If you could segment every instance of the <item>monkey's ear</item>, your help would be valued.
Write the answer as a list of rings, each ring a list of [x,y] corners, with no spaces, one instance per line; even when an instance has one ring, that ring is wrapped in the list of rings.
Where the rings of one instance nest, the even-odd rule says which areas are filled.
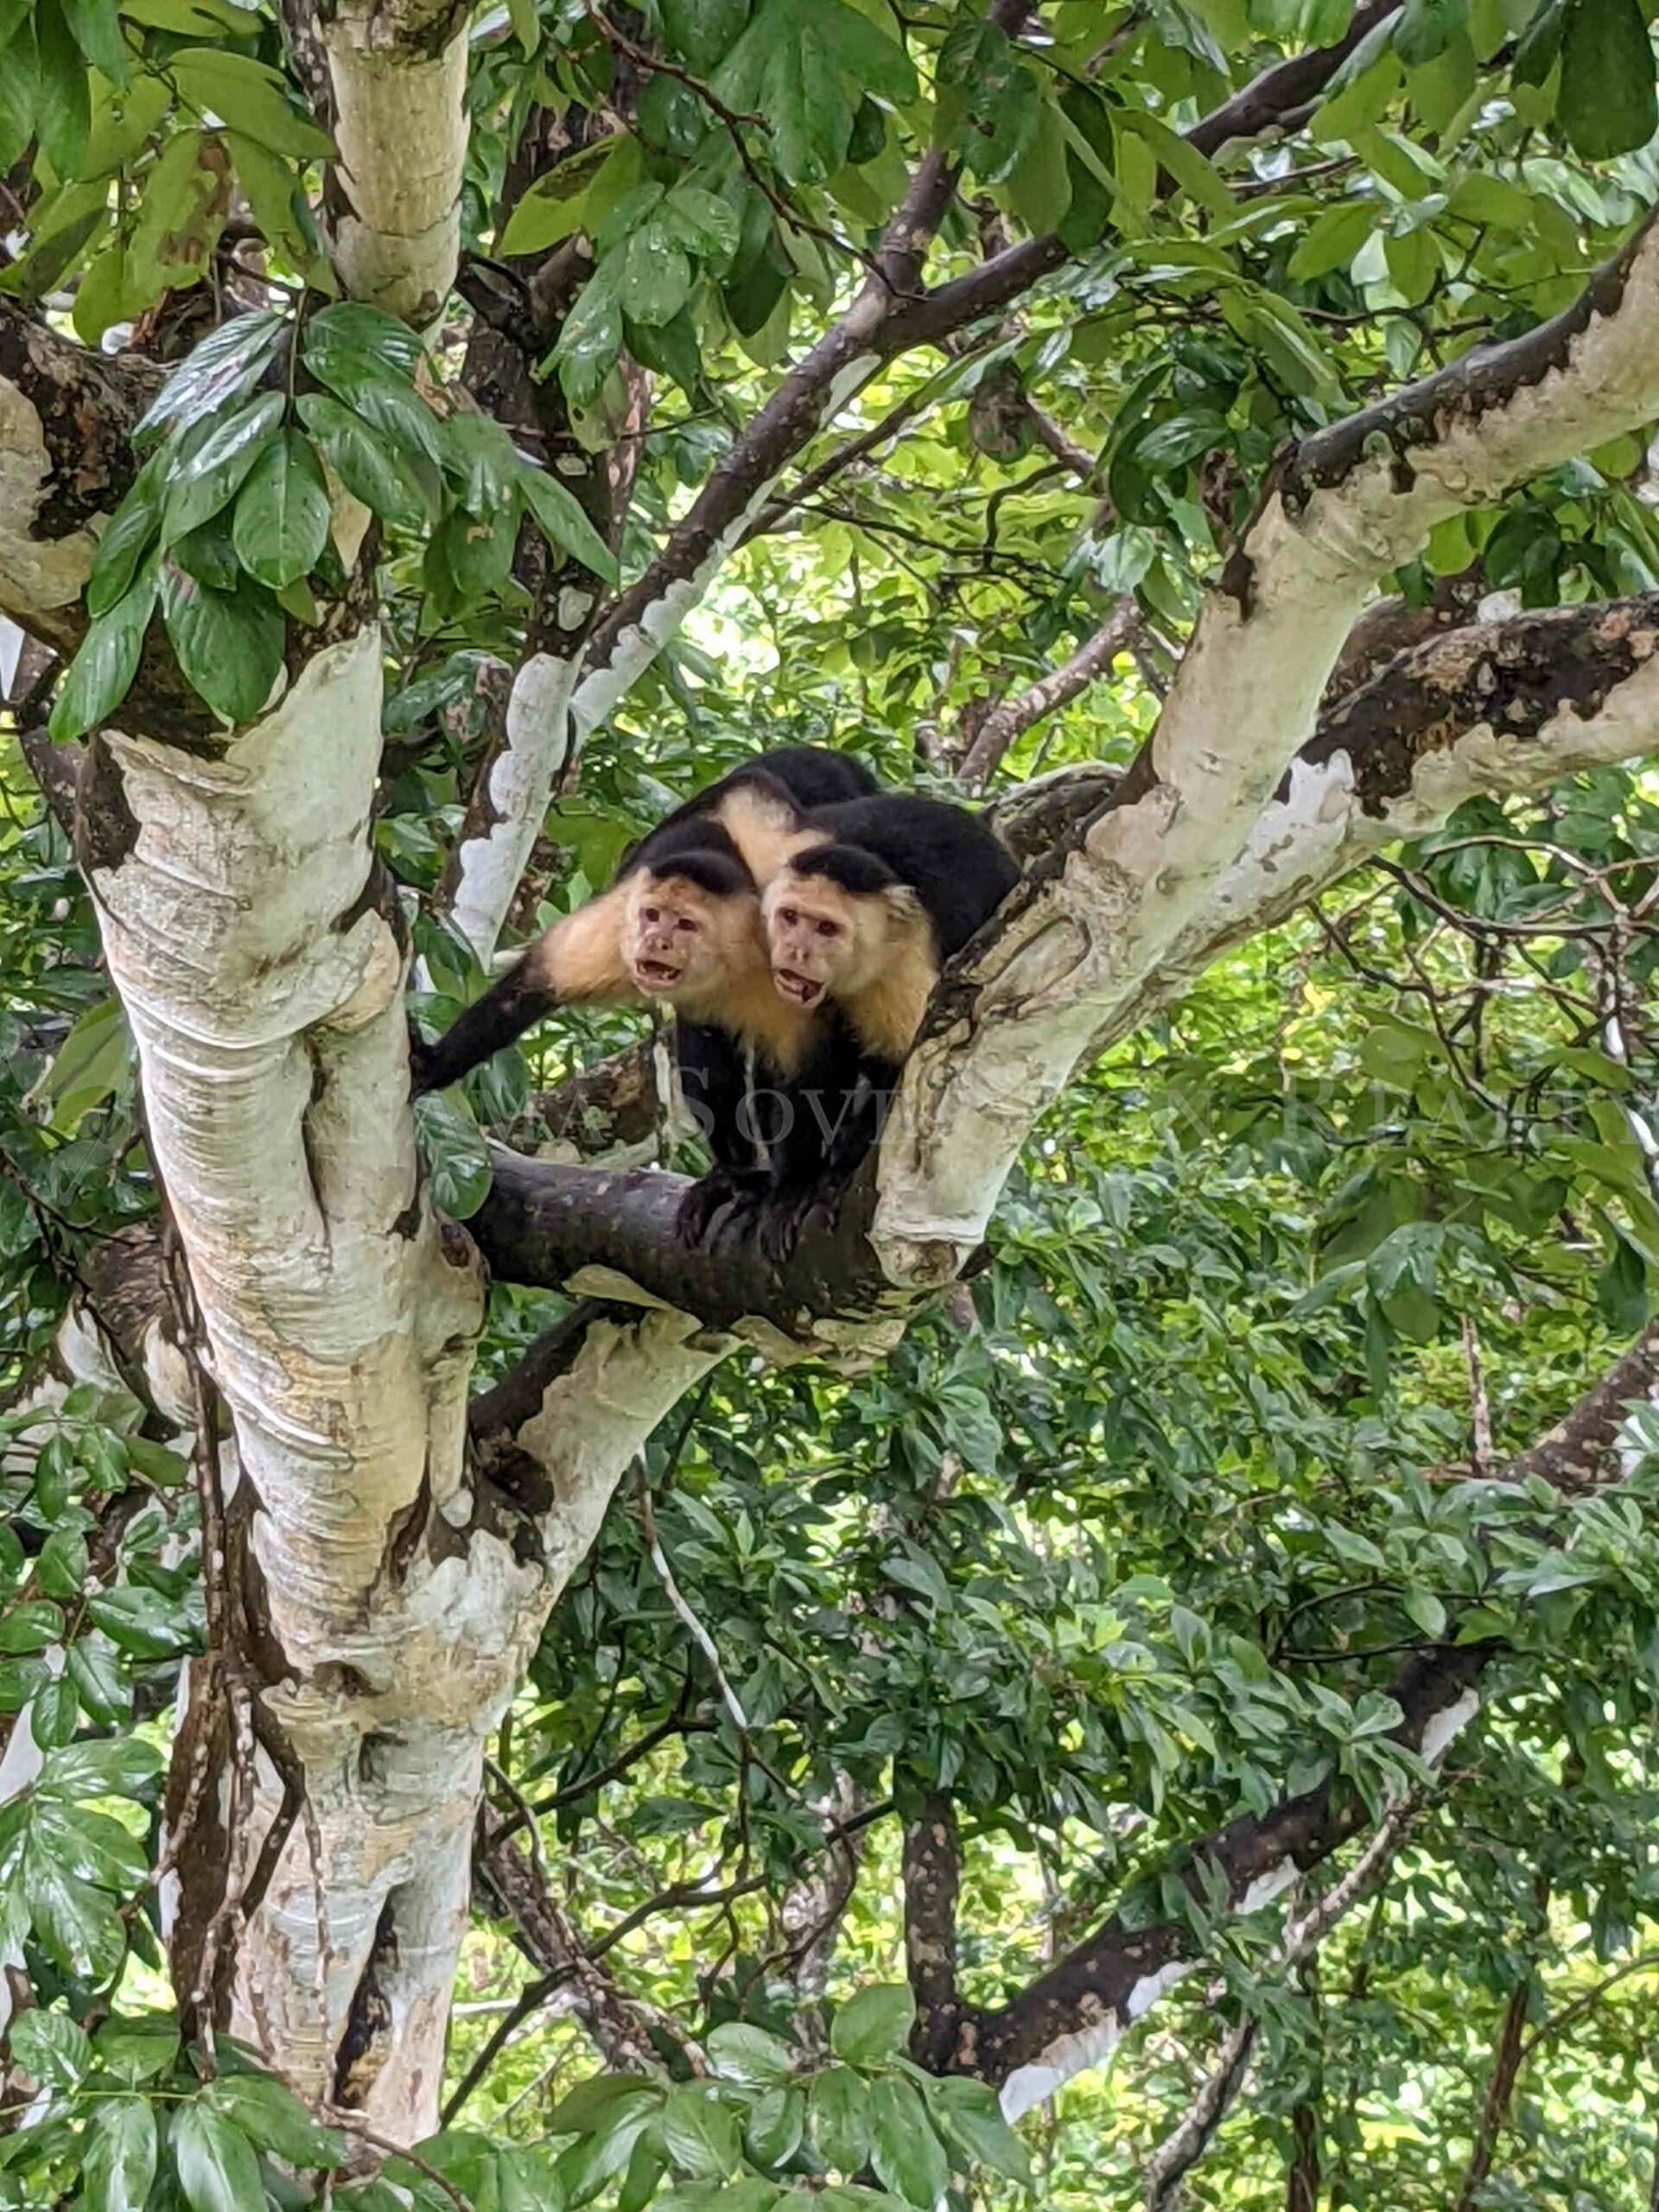
[[[895,883],[885,887],[879,895],[893,922],[903,928],[910,929],[927,921],[927,911],[920,895],[913,887],[904,883]]]

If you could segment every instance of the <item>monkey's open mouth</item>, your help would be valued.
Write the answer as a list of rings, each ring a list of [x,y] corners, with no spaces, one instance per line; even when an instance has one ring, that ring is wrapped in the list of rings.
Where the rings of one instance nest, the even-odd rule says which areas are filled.
[[[666,990],[680,982],[682,971],[666,963],[640,959],[635,963],[635,978],[640,988],[647,992]]]
[[[825,987],[822,982],[788,969],[775,969],[773,977],[775,987],[780,995],[804,1007],[811,1007],[823,995]]]

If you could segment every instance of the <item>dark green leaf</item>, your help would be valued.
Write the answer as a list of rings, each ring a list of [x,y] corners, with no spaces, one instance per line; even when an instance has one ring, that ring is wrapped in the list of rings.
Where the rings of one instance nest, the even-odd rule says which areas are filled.
[[[740,2133],[737,2113],[718,2101],[709,2089],[698,2084],[673,2089],[666,2100],[659,2122],[663,2144],[672,2164],[694,2178],[710,2181],[725,2179],[737,2161]]]
[[[298,401],[299,412],[324,456],[352,494],[383,518],[405,528],[418,529],[429,517],[429,503],[417,473],[403,455],[331,396],[308,393]]]
[[[228,722],[239,723],[255,720],[266,707],[282,668],[285,631],[283,613],[265,588],[245,578],[232,592],[213,589],[169,564],[164,572],[162,597],[163,617],[182,672],[197,693]],[[100,1624],[115,1635],[108,1619]]]
[[[281,2082],[265,2074],[221,2075],[205,2094],[206,2101],[242,2131],[254,2145],[302,2169],[334,2166],[345,2157],[345,2139],[336,2132],[318,2125],[300,2099]]]
[[[310,316],[305,326],[304,347],[308,362],[321,374],[317,364],[335,351],[369,358],[391,374],[412,381],[423,357],[423,348],[419,337],[406,325],[381,310],[358,302],[341,302],[327,307]]]
[[[168,541],[182,536],[218,513],[231,499],[263,453],[276,438],[286,404],[282,395],[269,391],[232,410],[189,449],[188,457],[168,471],[164,535]]]
[[[834,2066],[815,2078],[809,2091],[809,2113],[812,2136],[821,2156],[830,2167],[850,2177],[862,2168],[869,2154],[870,2120],[868,2088],[858,2075],[847,2066]]]
[[[84,2153],[86,2212],[143,2212],[156,2174],[157,2161],[156,2128],[152,2107],[144,2098],[118,2096],[101,2101],[95,2109]]]
[[[837,2056],[853,2066],[874,2066],[891,2057],[904,2047],[915,2018],[914,1998],[905,1985],[880,1985],[859,1991],[837,2011],[831,2029],[831,2046]]]
[[[725,2078],[755,2087],[770,2088],[786,2082],[792,2070],[792,2060],[789,2047],[767,2031],[740,2022],[728,2022],[716,2026],[708,2036],[706,2047],[715,2073]]]
[[[155,1746],[141,1738],[129,1737],[80,1743],[53,1754],[47,1760],[36,1785],[37,1792],[72,1802],[99,1796],[130,1796],[159,1774],[163,1760]]]
[[[489,1155],[484,1136],[458,1095],[453,1091],[423,1096],[416,1106],[416,1122],[430,1165],[432,1194],[435,1204],[453,1220],[464,1220],[481,1205],[489,1190],[492,1174]]]
[[[614,365],[622,339],[622,316],[614,276],[608,263],[599,269],[584,287],[563,325],[553,356],[562,389],[573,407],[591,405]]]
[[[524,467],[519,474],[518,485],[533,518],[550,543],[613,585],[620,580],[617,562],[571,492],[548,473]]]
[[[1467,0],[1407,0],[1395,30],[1394,47],[1407,67],[1420,67],[1437,59],[1446,48],[1453,36],[1465,26]]]
[[[191,1636],[176,1607],[156,1591],[133,1586],[99,1593],[88,1599],[88,1615],[118,1648],[143,1659],[168,1657],[188,1647]]]
[[[874,2084],[870,2093],[871,2160],[883,2183],[924,2212],[931,2212],[944,2196],[949,2180],[949,2162],[917,2090],[906,2080],[886,2075]]]
[[[254,2148],[241,2131],[201,2101],[178,2106],[170,2122],[169,2146],[179,2183],[191,2212],[253,2212],[264,2204],[264,2194]]]
[[[123,596],[90,624],[56,696],[49,722],[50,735],[59,742],[76,739],[104,721],[125,696],[136,674],[157,591],[156,568],[152,558]]]
[[[23,1889],[36,1933],[45,1950],[60,1969],[85,1980],[105,1980],[118,1972],[127,1950],[125,1933],[112,1903],[102,1891],[63,1870],[47,1853],[31,1849],[26,1853]]]
[[[35,123],[41,143],[60,178],[68,179],[78,175],[84,155],[90,123],[90,101],[86,65],[67,22],[60,0],[37,0],[34,25],[39,73]]]
[[[135,437],[142,439],[162,430],[206,420],[251,391],[264,374],[287,328],[282,318],[272,312],[263,312],[232,318],[199,343],[172,376],[137,427]]]
[[[31,1600],[14,1606],[0,1615],[0,1655],[15,1655],[46,1649],[62,1639],[65,1618],[60,1605],[42,1600]]]
[[[1656,95],[1654,55],[1647,26],[1638,0],[1567,0],[1561,37],[1561,75],[1557,113],[1574,151],[1586,160],[1604,161],[1648,144],[1659,124],[1659,100]]]
[[[745,29],[750,11],[750,0],[660,0],[664,27],[671,43],[694,72],[706,73],[715,68]]]
[[[234,549],[243,568],[260,582],[278,590],[309,573],[321,554],[329,531],[329,506],[322,469],[308,441],[296,429],[284,429],[258,460],[238,495],[233,524]]]
[[[93,2050],[89,2038],[77,2023],[65,2014],[37,2008],[25,2011],[15,2019],[9,2031],[12,2058],[40,2084],[69,2089],[91,2069]]]

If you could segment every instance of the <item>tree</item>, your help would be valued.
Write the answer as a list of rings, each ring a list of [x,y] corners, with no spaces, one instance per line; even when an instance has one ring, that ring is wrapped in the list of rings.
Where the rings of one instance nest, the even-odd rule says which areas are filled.
[[[1574,1052],[1600,1155],[1567,1161],[1528,1131],[1525,1189],[1492,1197],[1535,1241],[1562,1206],[1601,1303],[1580,1363],[1527,1395],[1523,1513],[1482,1504],[1544,1599],[1556,1548],[1535,1531],[1652,1447],[1645,1276],[1659,1249],[1643,994],[1652,970],[1640,785],[1618,776],[1600,841],[1576,827],[1522,881],[1501,805],[1651,751],[1656,540],[1642,437],[1659,409],[1646,26],[1624,0],[1510,19],[1501,6],[1093,9],[995,0],[910,14],[880,0],[671,0],[639,10],[40,0],[0,10],[0,153],[17,220],[0,290],[0,601],[12,626],[11,711],[40,788],[71,828],[86,907],[20,948],[22,1048],[90,998],[40,1086],[56,1131],[12,1100],[3,1228],[24,1288],[11,1345],[31,1486],[1,1637],[17,1795],[13,1955],[52,1962],[13,2058],[24,2078],[71,2087],[163,1884],[176,2000],[206,2086],[174,2122],[173,2164],[191,2204],[241,2201],[251,2141],[294,2163],[326,2162],[300,2108],[215,2058],[237,2035],[315,2108],[406,2148],[437,2120],[474,1848],[550,1995],[570,1999],[609,2057],[702,2059],[600,1972],[518,1834],[536,1825],[508,1764],[486,1802],[486,1764],[531,1663],[544,1663],[626,1472],[741,1351],[851,1370],[891,1355],[923,1308],[976,1266],[997,1198],[1044,1116],[1221,956],[1375,857],[1451,823],[1446,855],[1404,878],[1402,912],[1473,912],[1486,997],[1509,947],[1567,946],[1580,995],[1552,1051]],[[521,1062],[484,1071],[470,1106],[407,1104],[405,991],[441,1022],[479,980],[503,935],[599,880],[666,788],[741,751],[751,691],[844,730],[855,712],[871,751],[963,791],[996,779],[1000,816],[1027,873],[941,989],[877,1155],[775,1268],[742,1241],[687,1251],[671,1176],[590,1163],[653,1115],[635,1052],[586,1071],[534,1109],[586,1162],[499,1143],[530,1111]],[[950,2152],[1016,2162],[976,2081],[1017,2116],[1098,2062],[1237,1910],[1252,1913],[1366,1830],[1354,1872],[1286,1921],[1280,1978],[1381,1877],[1516,1630],[1468,1566],[1413,1587],[1414,1645],[1387,1692],[1361,1671],[1336,1700],[1340,1751],[1258,1766],[1156,1912],[1103,1909],[1046,1969],[995,2004],[965,1996],[955,1776],[912,1762],[896,1795],[913,2009],[868,1997],[835,2049],[877,2068],[908,2033],[939,2132],[901,2068],[873,2089],[878,2175],[931,2202]],[[645,1552],[752,1785],[841,1862],[819,1917],[844,1909],[874,1779],[843,1760],[815,1796],[760,1748],[703,1608],[685,1597],[641,1499]],[[1380,1394],[1398,1346],[1437,1327],[1461,1217],[1389,1220],[1336,1281],[1357,1318],[1345,1352]],[[83,1808],[152,1764],[118,1727],[134,1690],[187,1654],[157,1854],[146,1868]],[[601,2186],[655,2122],[658,2092],[615,2084],[572,2122],[574,2159],[548,2189]],[[1384,1033],[1370,1072],[1415,1077],[1433,1052],[1515,1147],[1462,1030]],[[660,2168],[709,2183],[733,2170],[736,2120],[694,2086]],[[1225,2054],[1156,2185],[1206,2147],[1248,2063],[1253,2024]],[[694,610],[712,610],[780,671],[768,693],[679,639]],[[96,2152],[142,2202],[155,2139],[120,2109]],[[708,2053],[743,2090],[791,2093],[766,2048],[728,2037]],[[1159,1801],[1176,1739],[1148,1715],[1139,1779]],[[1444,950],[1392,949],[1441,1018]],[[1486,887],[1453,887],[1467,837],[1489,856]]]

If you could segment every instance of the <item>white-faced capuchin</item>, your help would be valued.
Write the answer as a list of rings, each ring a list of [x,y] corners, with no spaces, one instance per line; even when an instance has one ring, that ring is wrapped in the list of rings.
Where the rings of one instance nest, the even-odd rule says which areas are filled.
[[[784,1255],[817,1196],[844,1180],[880,1135],[891,1093],[943,967],[991,916],[1020,879],[1014,859],[982,820],[953,805],[912,795],[876,793],[819,809],[762,891],[773,982],[780,999],[803,1013],[827,1015],[792,1088],[812,1117],[775,1148],[761,1242],[774,1257]]]
[[[757,1086],[785,1089],[817,1049],[828,1020],[823,1012],[787,1001],[773,987],[758,891],[795,844],[811,810],[877,791],[875,779],[861,762],[823,747],[780,747],[736,770],[684,803],[626,855],[610,889],[553,925],[433,1044],[410,1041],[414,1095],[450,1085],[561,1005],[664,1004],[676,1012],[676,1056],[686,1098],[715,1154],[715,1173],[694,1188],[683,1209],[682,1234],[700,1236],[720,1206],[741,1194],[760,1195],[772,1173],[752,1096]]]

